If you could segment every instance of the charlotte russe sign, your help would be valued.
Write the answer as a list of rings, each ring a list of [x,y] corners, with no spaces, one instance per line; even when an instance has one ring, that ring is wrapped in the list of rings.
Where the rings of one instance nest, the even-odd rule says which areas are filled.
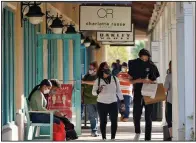
[[[80,22],[79,27],[80,25],[80,31],[85,31],[89,30],[94,31],[131,31],[132,29],[131,22],[132,24],[131,17],[131,7],[127,7],[107,6],[80,6]]]
[[[129,42],[134,41],[134,35],[135,37],[134,32],[134,27],[132,23],[132,31],[130,32],[97,32],[97,41],[102,42]]]

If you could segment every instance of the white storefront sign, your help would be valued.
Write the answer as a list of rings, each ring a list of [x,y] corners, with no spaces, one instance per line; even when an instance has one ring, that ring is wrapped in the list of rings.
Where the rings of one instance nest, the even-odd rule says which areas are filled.
[[[131,42],[102,42],[102,45],[106,45],[117,46],[134,46],[135,44],[135,42],[133,41]]]
[[[128,32],[132,30],[132,25],[131,27],[132,22],[131,19],[132,15],[131,11],[131,7],[127,7],[109,6],[80,6],[80,14],[79,23],[80,31],[88,31],[86,30],[95,31],[128,31]]]
[[[132,23],[132,31],[130,32],[97,32],[97,41],[102,42],[133,42],[135,39],[134,27]]]

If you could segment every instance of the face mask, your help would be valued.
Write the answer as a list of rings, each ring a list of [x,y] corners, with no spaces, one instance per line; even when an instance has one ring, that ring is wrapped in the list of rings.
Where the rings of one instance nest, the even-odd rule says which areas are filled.
[[[126,69],[124,68],[122,68],[122,72],[126,72]]]
[[[94,70],[89,70],[89,73],[90,75],[94,73]]]
[[[103,72],[108,75],[112,74],[111,73],[110,69],[104,69]]]
[[[51,90],[50,93],[51,94],[53,95],[56,94],[56,90]]]
[[[45,89],[44,92],[44,94],[47,94],[51,91],[49,89]]]

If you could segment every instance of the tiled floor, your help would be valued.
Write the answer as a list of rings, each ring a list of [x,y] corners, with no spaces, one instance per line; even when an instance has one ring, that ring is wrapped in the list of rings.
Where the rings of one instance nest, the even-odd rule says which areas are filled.
[[[130,118],[128,122],[118,122],[118,130],[116,136],[116,140],[114,141],[133,141],[134,135],[134,127],[132,119],[132,112],[130,115]],[[152,141],[163,141],[162,122],[153,122],[152,133]],[[101,136],[97,137],[91,137],[90,134],[90,129],[82,129],[82,134],[77,141],[101,141]],[[143,141],[144,141],[144,137],[145,125],[144,118],[142,115],[141,126],[141,130],[144,132],[141,135],[140,140]],[[107,139],[110,139],[110,126],[111,124],[109,120],[108,119],[107,130]],[[88,125],[89,127],[89,124]]]

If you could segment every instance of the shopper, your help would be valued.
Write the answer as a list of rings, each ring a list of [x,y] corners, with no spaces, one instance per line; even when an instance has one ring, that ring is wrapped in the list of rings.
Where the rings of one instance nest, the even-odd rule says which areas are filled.
[[[91,136],[96,137],[98,136],[98,131],[97,133],[98,127],[98,118],[97,101],[97,97],[92,95],[92,91],[94,82],[97,78],[97,67],[98,67],[96,62],[91,62],[89,66],[89,70],[87,74],[86,74],[82,80],[82,95],[84,104],[86,105],[88,117],[90,121],[91,127]],[[89,83],[92,82],[93,82],[93,84]]]
[[[159,72],[156,66],[150,59],[151,56],[148,50],[144,49],[141,49],[139,53],[139,58],[131,61],[129,63],[129,71],[130,79],[133,85],[134,94],[133,97],[133,115],[135,130],[136,136],[135,134],[134,140],[139,140],[141,131],[140,126],[140,121],[143,107],[145,107],[145,139],[146,141],[150,141],[151,140],[152,122],[152,116],[153,104],[145,105],[143,97],[141,93],[141,88],[142,90],[143,83],[154,83],[159,76]]]
[[[108,62],[105,62],[101,63],[97,72],[97,75],[98,77],[95,82],[93,88],[92,93],[94,96],[98,96],[97,101],[97,106],[100,119],[100,128],[102,136],[102,139],[105,140],[106,138],[106,132],[107,118],[108,114],[109,114],[111,122],[111,139],[114,140],[115,138],[116,133],[117,129],[118,111],[117,96],[118,96],[121,102],[121,106],[124,107],[124,99],[122,93],[120,89],[120,85],[119,81],[116,77],[111,75],[111,72],[107,63]],[[124,110],[123,107],[122,110]]]

